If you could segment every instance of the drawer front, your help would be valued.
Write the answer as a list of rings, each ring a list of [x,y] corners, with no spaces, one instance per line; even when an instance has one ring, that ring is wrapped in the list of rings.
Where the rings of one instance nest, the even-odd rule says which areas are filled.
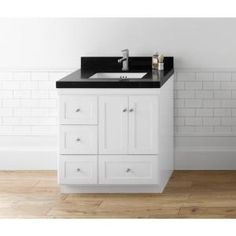
[[[97,127],[95,126],[83,126],[69,125],[71,126],[65,125],[61,125],[60,128],[60,153],[63,154],[97,154]]]
[[[158,184],[158,177],[157,173],[158,167],[158,161],[156,156],[151,157],[149,156],[128,156],[104,156],[100,157],[99,164],[100,173],[99,184],[119,184],[123,185],[128,184]]]
[[[97,96],[88,95],[65,95],[60,97],[60,123],[63,124],[97,124]]]
[[[97,156],[62,156],[60,157],[59,168],[60,172],[59,173],[59,180],[60,184],[97,184]]]

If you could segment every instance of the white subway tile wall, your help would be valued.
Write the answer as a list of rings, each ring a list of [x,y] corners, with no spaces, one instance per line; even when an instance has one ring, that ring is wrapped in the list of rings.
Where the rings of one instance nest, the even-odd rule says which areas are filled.
[[[211,136],[223,134],[226,135],[236,135],[236,72],[199,72],[177,71],[175,78],[175,99],[174,103],[175,109],[175,134],[178,136],[210,135]],[[55,81],[69,74],[70,70],[42,71],[20,71],[0,72],[0,135],[53,135],[57,134],[57,121],[58,117],[57,106],[57,94],[55,86]]]
[[[178,136],[191,136],[200,135],[204,136],[225,135],[235,135],[236,129],[236,72],[209,72],[211,71],[203,72],[191,72],[177,71],[175,79],[175,134]]]
[[[57,106],[57,94],[55,86],[55,81],[65,76],[71,72],[66,70],[52,71],[34,71],[20,71],[0,72],[0,135],[53,135],[57,134],[57,121],[58,117]]]

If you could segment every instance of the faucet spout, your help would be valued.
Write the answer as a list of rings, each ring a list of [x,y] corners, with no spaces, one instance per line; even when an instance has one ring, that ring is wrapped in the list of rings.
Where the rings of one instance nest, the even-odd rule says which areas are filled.
[[[118,58],[118,63],[120,63],[128,59],[124,58],[120,58],[119,60]]]

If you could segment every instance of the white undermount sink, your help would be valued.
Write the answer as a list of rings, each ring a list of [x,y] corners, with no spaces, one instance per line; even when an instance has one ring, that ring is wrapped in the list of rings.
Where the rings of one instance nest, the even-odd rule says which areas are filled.
[[[115,72],[110,72],[108,73],[97,73],[93,75],[88,79],[140,79],[144,77],[147,73],[145,72],[139,72],[135,73],[123,72],[119,73]]]

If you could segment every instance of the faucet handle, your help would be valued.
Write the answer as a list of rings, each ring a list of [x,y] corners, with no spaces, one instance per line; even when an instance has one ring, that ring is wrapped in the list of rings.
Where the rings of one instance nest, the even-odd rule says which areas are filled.
[[[128,49],[124,49],[122,50],[123,56],[124,56],[128,57],[129,55],[129,50]]]

